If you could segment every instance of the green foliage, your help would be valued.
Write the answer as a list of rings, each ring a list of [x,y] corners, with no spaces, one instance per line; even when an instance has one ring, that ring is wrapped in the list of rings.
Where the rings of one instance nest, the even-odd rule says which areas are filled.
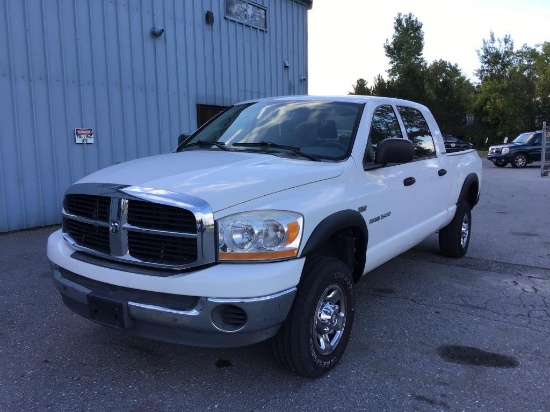
[[[466,115],[472,113],[474,97],[474,87],[457,66],[443,60],[438,60],[430,64],[426,71],[425,77],[426,105],[431,108],[433,114],[443,132],[462,136],[467,134],[468,126],[465,121]]]
[[[503,40],[495,40],[491,32],[490,42],[484,41],[484,47],[482,52],[478,52],[482,66],[476,73],[480,76],[482,81],[477,89],[475,97],[475,103],[478,120],[483,126],[485,132],[493,131],[492,141],[500,142],[504,136],[513,137],[525,131],[540,129],[543,121],[550,119],[550,84],[547,80],[549,77],[550,47],[548,42],[533,49],[525,45],[515,52],[511,48],[513,43],[509,35]]]
[[[483,39],[482,49],[477,51],[478,57],[480,61],[481,65],[479,69],[475,71],[476,76],[483,82],[490,80],[505,80],[514,64],[514,50],[513,52],[514,43],[510,35],[506,35],[503,39],[496,39],[493,32],[491,30],[489,40]]]
[[[350,95],[371,95],[371,91],[368,86],[366,80],[362,78],[359,78],[356,83],[355,85],[352,85],[353,91],[348,93]]]
[[[415,74],[425,67],[425,61],[422,56],[424,45],[424,34],[422,29],[422,25],[411,13],[403,15],[399,12],[394,21],[394,33],[391,43],[387,39],[384,47],[385,53],[390,61],[390,68],[388,71],[390,78],[399,78],[408,73]]]
[[[422,25],[411,13],[403,15],[399,12],[394,21],[394,32],[391,41],[387,40],[384,45],[385,53],[389,60],[388,78],[384,79],[379,73],[370,89],[364,79],[358,79],[350,94],[368,94],[408,99],[424,104],[431,109],[443,132],[462,136],[474,142],[480,148],[486,147],[485,139],[489,138],[488,144],[500,143],[504,136],[513,137],[522,132],[541,128],[543,120],[550,123],[550,41],[533,47],[524,46],[514,51],[514,43],[510,35],[497,39],[492,31],[487,39],[483,39],[481,49],[477,51],[481,66],[474,72],[480,82],[475,85],[464,75],[456,64],[441,60],[427,64],[423,56],[424,36]],[[473,125],[466,122],[467,116],[474,119]]]

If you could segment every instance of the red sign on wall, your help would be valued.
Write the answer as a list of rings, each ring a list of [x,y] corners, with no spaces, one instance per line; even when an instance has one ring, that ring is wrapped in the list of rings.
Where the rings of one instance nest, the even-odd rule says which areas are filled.
[[[80,144],[85,144],[94,143],[93,129],[90,129],[79,128],[75,129],[75,143]]]

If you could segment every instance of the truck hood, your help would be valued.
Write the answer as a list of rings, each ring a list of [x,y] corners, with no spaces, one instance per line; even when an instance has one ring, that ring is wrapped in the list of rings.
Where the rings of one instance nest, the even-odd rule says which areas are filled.
[[[318,162],[307,160],[283,158],[259,153],[216,151],[200,151],[196,150],[155,156],[129,161],[100,170],[81,179],[76,183],[103,183],[159,189],[185,194],[200,198],[208,202],[214,212],[257,198],[288,189],[336,177],[342,173],[342,165],[338,163]]]

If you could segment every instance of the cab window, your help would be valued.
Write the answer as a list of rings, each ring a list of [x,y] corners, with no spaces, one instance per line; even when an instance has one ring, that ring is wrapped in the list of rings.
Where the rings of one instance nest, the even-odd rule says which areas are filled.
[[[414,158],[418,160],[426,158],[431,158],[436,156],[435,144],[429,127],[424,117],[420,111],[412,107],[398,106],[397,109],[403,121],[408,138],[415,145],[415,154]]]
[[[367,149],[365,153],[364,163],[373,163],[376,157],[376,149],[378,144],[383,140],[389,138],[402,138],[402,132],[396,115],[391,105],[386,105],[377,107],[373,115],[367,146]]]

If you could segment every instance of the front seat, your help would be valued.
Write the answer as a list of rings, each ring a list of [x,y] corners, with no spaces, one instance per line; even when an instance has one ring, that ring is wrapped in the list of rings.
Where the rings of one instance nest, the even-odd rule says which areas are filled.
[[[323,122],[322,122],[318,129],[317,134],[318,140],[323,141],[338,141],[338,134],[336,124],[334,120],[328,120]]]

